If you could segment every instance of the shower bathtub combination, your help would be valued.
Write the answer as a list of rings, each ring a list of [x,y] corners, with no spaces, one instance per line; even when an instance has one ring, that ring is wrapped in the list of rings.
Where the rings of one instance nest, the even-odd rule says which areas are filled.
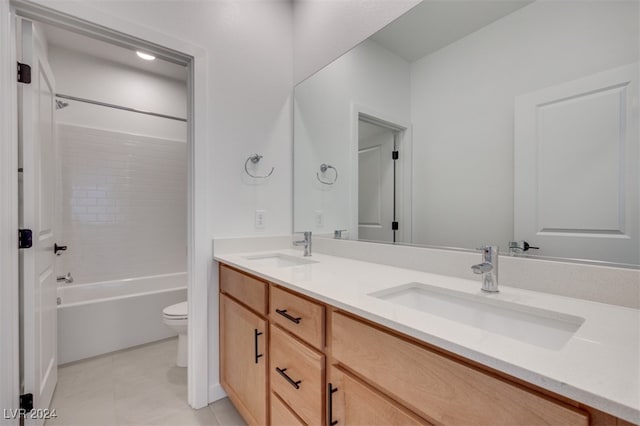
[[[167,306],[187,300],[187,273],[182,273],[167,274],[75,285],[58,286],[58,364],[63,364],[167,338],[176,334],[163,323],[162,310]]]

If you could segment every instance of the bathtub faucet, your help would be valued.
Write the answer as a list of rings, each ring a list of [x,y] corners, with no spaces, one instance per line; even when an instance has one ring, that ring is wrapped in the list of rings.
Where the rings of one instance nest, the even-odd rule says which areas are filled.
[[[70,284],[74,282],[74,280],[70,272],[65,275],[57,276],[56,282],[63,282],[66,284]]]

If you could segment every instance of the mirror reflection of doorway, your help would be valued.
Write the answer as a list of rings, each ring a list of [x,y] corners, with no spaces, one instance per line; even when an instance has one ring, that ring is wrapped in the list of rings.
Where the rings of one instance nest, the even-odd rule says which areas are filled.
[[[399,225],[396,206],[396,197],[398,181],[397,176],[397,167],[399,131],[371,118],[360,116],[358,122],[358,238],[362,240],[370,240],[392,242],[398,242],[400,233],[398,231]]]

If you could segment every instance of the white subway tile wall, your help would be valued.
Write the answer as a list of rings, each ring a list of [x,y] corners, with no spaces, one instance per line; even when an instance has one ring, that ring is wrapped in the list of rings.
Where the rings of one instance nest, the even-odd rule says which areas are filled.
[[[59,274],[71,272],[77,284],[186,271],[187,257],[187,186],[186,142],[169,140],[69,125],[60,124],[58,128],[61,164],[62,220],[61,243],[69,247],[59,258],[56,266]]]

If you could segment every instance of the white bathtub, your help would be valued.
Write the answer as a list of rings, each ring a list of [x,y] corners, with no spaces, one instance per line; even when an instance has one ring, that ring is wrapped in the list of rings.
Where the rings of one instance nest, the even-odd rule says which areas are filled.
[[[164,307],[187,300],[187,273],[182,273],[169,274],[86,284],[58,286],[58,363],[62,364],[170,337],[175,335],[162,321],[162,311]]]

